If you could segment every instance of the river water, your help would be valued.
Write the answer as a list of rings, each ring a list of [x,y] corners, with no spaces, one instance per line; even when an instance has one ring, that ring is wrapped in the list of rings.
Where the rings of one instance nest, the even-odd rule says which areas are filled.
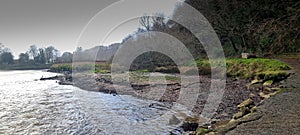
[[[58,85],[55,80],[44,81],[40,81],[39,78],[44,77],[57,75],[58,74],[41,71],[0,71],[0,134],[101,134],[105,135],[116,134],[126,134],[130,135],[139,134],[168,134],[180,125],[184,115],[189,114],[181,105],[174,105],[147,100],[140,99],[130,96],[122,95],[124,96],[107,94],[96,92],[90,92],[71,86]]]

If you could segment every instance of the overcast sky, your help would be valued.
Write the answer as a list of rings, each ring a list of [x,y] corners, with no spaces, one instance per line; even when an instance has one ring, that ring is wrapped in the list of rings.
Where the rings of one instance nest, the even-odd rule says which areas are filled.
[[[77,46],[78,37],[80,36],[81,32],[91,19],[99,12],[113,3],[117,2],[119,0],[0,0],[0,43],[11,49],[16,58],[19,53],[27,51],[30,45],[34,44],[40,47],[52,45],[62,51],[73,51]],[[120,42],[122,38],[136,30],[139,26],[138,21],[133,19],[134,20],[128,20],[122,27],[114,32],[113,36],[110,36],[104,43],[104,45],[116,42]],[[159,4],[158,7],[162,9],[156,12],[162,12],[165,14],[170,15],[174,8],[175,3],[171,3],[167,0],[165,4]],[[114,14],[118,14],[122,15],[123,10],[114,10]],[[94,45],[89,45],[83,48],[86,48],[100,44],[100,42],[97,44],[90,42]],[[127,10],[134,10],[135,6],[137,7],[140,5],[132,5],[132,8]],[[97,27],[104,28],[108,27],[105,24]],[[109,31],[103,31],[105,36]],[[102,20],[98,18],[94,20]],[[109,21],[104,23],[110,23]]]

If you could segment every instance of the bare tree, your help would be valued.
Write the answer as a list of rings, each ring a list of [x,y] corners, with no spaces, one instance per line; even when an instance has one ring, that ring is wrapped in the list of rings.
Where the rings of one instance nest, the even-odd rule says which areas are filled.
[[[11,52],[3,52],[0,56],[0,64],[13,64],[14,63],[13,56]]]
[[[61,62],[72,62],[73,56],[73,54],[69,52],[64,52],[62,56],[61,57]]]
[[[24,64],[28,63],[29,61],[29,54],[27,53],[20,53],[19,56],[19,63]]]
[[[0,45],[0,54],[3,52],[4,46],[1,42]]]
[[[151,25],[151,20],[150,16],[144,15],[144,16],[140,18],[139,22],[142,26],[143,27],[148,31],[150,31]]]
[[[38,52],[39,54],[38,49],[36,45],[31,45],[28,51],[28,53],[31,59],[33,59],[38,56]]]
[[[58,52],[58,50],[52,46],[50,46],[46,48],[45,51],[47,63],[53,63],[56,59]]]

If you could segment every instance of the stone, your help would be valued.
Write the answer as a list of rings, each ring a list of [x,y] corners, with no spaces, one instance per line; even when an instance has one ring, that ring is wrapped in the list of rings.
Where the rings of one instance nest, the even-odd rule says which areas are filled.
[[[219,121],[215,121],[214,125],[213,123],[212,125],[212,129],[215,129],[217,127],[223,126],[227,124],[230,120],[221,120]]]
[[[264,81],[256,79],[251,81],[251,85],[256,84],[262,83]]]
[[[209,129],[204,128],[200,127],[201,128],[197,128],[196,133],[196,135],[204,135],[209,132]]]
[[[216,128],[216,130],[218,133],[219,134],[224,134],[230,130],[238,126],[239,124],[252,121],[260,119],[262,116],[262,114],[258,113],[252,113],[248,114],[239,119],[233,119],[228,122],[228,124],[221,126]]]
[[[242,53],[241,56],[242,54],[242,58],[247,59],[252,58],[256,58],[258,57],[254,54],[248,53]]]
[[[198,128],[199,124],[197,123],[184,122],[181,127],[184,131],[194,131]]]
[[[185,121],[192,123],[198,123],[199,121],[199,116],[187,116],[185,119]]]
[[[250,111],[252,113],[258,112],[257,111],[257,107],[255,106],[251,108]]]
[[[251,112],[250,110],[253,106],[254,108],[254,102],[253,100],[249,98],[250,99],[248,99],[241,103],[237,106],[239,110],[240,111],[233,116],[233,119],[238,119]]]
[[[261,97],[266,99],[270,97],[270,95],[268,94],[266,94],[262,92],[259,93],[259,94]]]
[[[238,120],[241,124],[242,123],[253,121],[258,119],[262,117],[262,114],[258,113],[251,113],[247,115],[246,115],[242,118]]]
[[[271,86],[273,84],[273,80],[269,80],[265,82],[264,81],[263,86]]]
[[[264,87],[264,90],[267,92],[272,92],[272,89],[268,87]]]
[[[236,119],[238,119],[244,116],[245,113],[241,111],[237,112],[239,113],[234,114],[233,118]]]
[[[247,85],[247,89],[252,89],[259,90],[263,89],[264,85],[263,87],[262,83],[258,83],[254,84],[249,84]]]
[[[206,134],[204,135],[214,135],[218,134],[214,132],[210,132]]]
[[[188,132],[188,135],[196,135],[197,134],[196,131],[192,131]]]
[[[219,134],[224,134],[229,131],[229,130],[234,128],[238,125],[240,121],[238,120],[237,120],[231,119],[233,120],[229,120],[231,121],[226,124],[227,125],[221,126],[216,128],[216,130],[218,133]]]
[[[241,103],[237,106],[238,108],[247,107],[254,105],[254,101],[253,100],[249,98],[249,99],[246,100]]]
[[[169,125],[177,125],[181,122],[176,116],[172,115],[172,116],[169,120]]]
[[[280,91],[281,89],[276,87],[275,88],[271,88],[272,91]]]
[[[252,97],[256,97],[256,95],[252,93],[249,94],[250,99]]]

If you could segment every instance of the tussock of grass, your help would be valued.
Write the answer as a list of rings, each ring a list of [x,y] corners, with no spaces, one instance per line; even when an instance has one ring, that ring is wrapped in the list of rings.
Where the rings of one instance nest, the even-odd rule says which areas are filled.
[[[284,79],[288,76],[287,72],[283,71],[267,71],[265,72],[260,72],[256,74],[255,79],[260,80],[270,80],[279,81]]]
[[[255,78],[259,79],[268,80],[278,78],[282,78],[280,77],[285,76],[288,74],[283,70],[288,70],[292,68],[286,64],[282,62],[276,61],[278,60],[266,59],[259,58],[257,59],[228,59],[226,60],[227,70],[227,75],[230,76],[234,76],[246,78],[251,78],[251,79]]]

